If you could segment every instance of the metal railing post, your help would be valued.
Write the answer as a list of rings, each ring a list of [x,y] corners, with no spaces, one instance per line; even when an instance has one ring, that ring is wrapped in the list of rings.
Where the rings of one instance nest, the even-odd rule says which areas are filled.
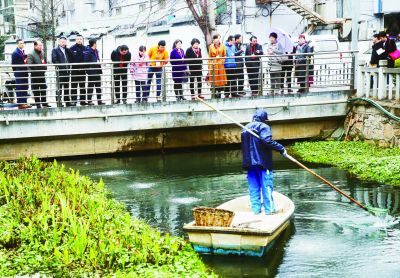
[[[0,103],[3,104],[4,100],[5,92],[3,86],[2,74],[0,74]],[[4,111],[2,110],[4,110],[4,106],[2,105],[1,104],[0,110]],[[5,83],[4,86],[6,85]]]
[[[166,102],[167,98],[167,79],[166,70],[166,66],[163,66],[162,69],[162,101],[165,102]]]
[[[115,83],[114,70],[114,66],[115,65],[111,64],[111,71],[110,69],[111,75],[111,104],[115,104]],[[121,91],[120,93],[122,93]]]
[[[258,80],[260,87],[259,85],[259,90],[258,95],[261,96],[263,95],[264,83],[263,85],[264,79],[263,66],[263,62],[260,58],[260,66],[259,79],[258,77],[259,81]]]
[[[56,103],[57,107],[62,107],[61,98],[60,82],[59,73],[59,69],[56,65],[55,69],[56,73]]]
[[[350,79],[351,77],[350,85],[350,89],[352,90],[356,89],[356,75],[357,71],[356,58],[353,52],[352,54],[351,71]]]
[[[212,63],[212,98],[216,98],[216,94],[215,81],[215,65],[214,61],[216,60],[213,60]]]
[[[306,59],[306,64],[305,81],[305,92],[309,92],[309,76],[310,60],[310,56],[307,56]]]

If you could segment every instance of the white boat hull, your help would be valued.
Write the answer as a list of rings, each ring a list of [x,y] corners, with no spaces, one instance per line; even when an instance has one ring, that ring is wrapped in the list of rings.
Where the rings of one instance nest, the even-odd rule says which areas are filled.
[[[200,253],[210,253],[228,255],[232,254],[250,256],[261,256],[265,255],[282,232],[289,226],[291,218],[294,212],[294,204],[290,199],[280,193],[274,192],[274,198],[276,206],[280,209],[279,213],[271,215],[260,214],[255,216],[251,211],[248,196],[240,197],[223,204],[217,208],[227,209],[235,212],[235,216],[230,227],[215,227],[195,226],[193,222],[185,225],[184,230],[188,233],[189,239],[196,251]]]

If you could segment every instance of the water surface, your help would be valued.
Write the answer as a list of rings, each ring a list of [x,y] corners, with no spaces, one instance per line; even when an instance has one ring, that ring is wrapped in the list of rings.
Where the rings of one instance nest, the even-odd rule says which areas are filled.
[[[327,167],[314,167],[314,170],[354,197],[362,203],[390,209],[390,215],[385,219],[370,215],[354,205],[317,179],[278,155],[275,158],[275,189],[293,200],[296,207],[295,216],[291,225],[277,243],[270,254],[264,258],[227,257],[206,255],[202,256],[205,262],[223,277],[400,277],[400,228],[395,218],[400,215],[400,190],[394,187],[373,183],[361,182],[340,169]],[[63,162],[68,166],[79,170],[84,174],[96,179],[102,178],[113,193],[115,198],[125,203],[131,214],[144,220],[161,231],[183,236],[182,225],[192,220],[192,209],[196,206],[216,206],[233,198],[247,194],[247,184],[245,172],[241,168],[241,151],[233,150],[124,157],[70,160]]]

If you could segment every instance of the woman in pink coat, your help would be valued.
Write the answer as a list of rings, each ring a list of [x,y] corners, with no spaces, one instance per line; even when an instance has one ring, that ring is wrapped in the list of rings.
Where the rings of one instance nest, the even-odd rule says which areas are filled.
[[[144,97],[144,93],[146,92],[147,88],[147,76],[149,64],[149,58],[146,52],[146,46],[140,46],[138,52],[133,57],[132,62],[130,65],[130,70],[132,77],[135,82],[136,88],[136,99],[135,103],[146,102],[148,101],[147,97]]]

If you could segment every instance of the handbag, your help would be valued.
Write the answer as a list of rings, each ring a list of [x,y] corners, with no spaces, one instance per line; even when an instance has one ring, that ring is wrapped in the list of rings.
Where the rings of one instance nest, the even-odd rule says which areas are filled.
[[[394,61],[395,61],[400,58],[400,51],[398,50],[396,50],[390,53],[389,54],[390,59]]]

